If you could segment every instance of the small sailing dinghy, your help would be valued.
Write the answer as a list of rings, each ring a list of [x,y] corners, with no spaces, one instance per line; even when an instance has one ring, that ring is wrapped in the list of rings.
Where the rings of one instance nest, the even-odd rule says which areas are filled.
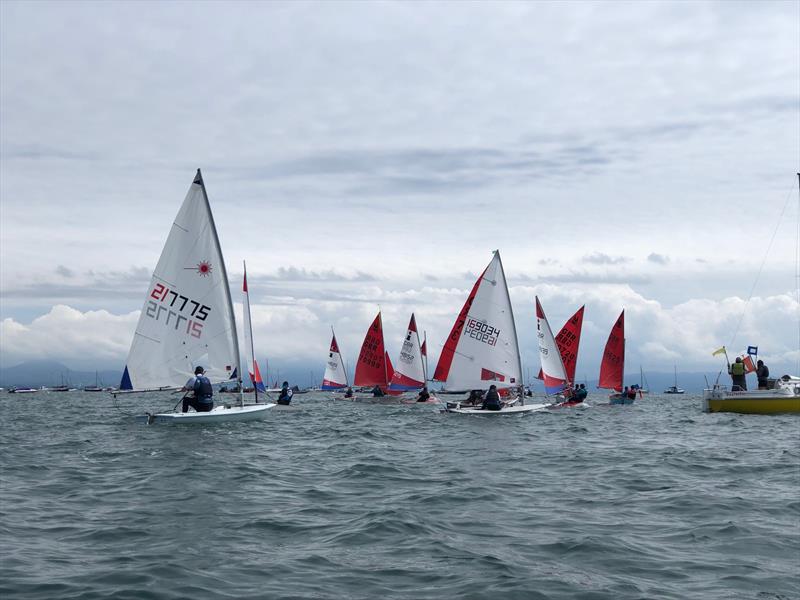
[[[541,364],[540,376],[544,383],[546,394],[550,396],[555,396],[560,400],[550,408],[560,408],[581,405],[582,401],[571,399],[567,397],[573,385],[563,360],[563,349],[559,348],[541,304],[537,295],[536,299],[537,333]],[[570,350],[571,356],[574,358],[578,345],[574,345],[574,350]],[[583,307],[579,310],[581,323]],[[575,362],[573,361],[573,375]]]
[[[508,403],[499,411],[484,410],[450,401],[445,404],[444,412],[460,414],[491,415],[526,413],[546,409],[546,404],[523,404],[522,387],[522,368],[517,336],[509,293],[499,251],[495,251],[492,260],[476,281],[446,340],[432,379],[445,383],[448,390],[487,390],[490,385],[496,385],[501,396],[508,397],[513,390],[519,396]]]
[[[419,337],[414,314],[412,313],[397,363],[397,367],[394,371],[389,386],[390,390],[404,392],[418,390],[425,386],[425,370]]]
[[[635,396],[633,398],[623,392],[625,349],[624,324],[624,309],[611,329],[603,354],[598,384],[598,388],[613,390],[618,393],[609,395],[609,404],[633,404]]]
[[[567,379],[569,382],[574,384],[578,353],[580,342],[585,306],[581,306],[567,321],[555,337],[555,341],[563,363]],[[544,375],[540,369],[537,379],[542,380]]]
[[[383,333],[381,312],[379,311],[373,322],[368,329],[361,347],[355,370],[354,385],[361,388],[373,388],[378,387],[384,395],[388,393],[394,371],[386,351]],[[361,395],[353,397],[356,400],[369,400],[385,398],[385,396],[370,396]]]
[[[333,328],[331,326],[332,336],[323,379],[320,389],[324,391],[341,391],[349,387],[349,383],[344,363],[335,335]]]
[[[120,384],[120,390],[134,392],[181,389],[193,374],[196,366],[202,366],[212,383],[237,382],[241,391],[239,347],[228,280],[217,233],[201,173],[199,169],[176,217],[151,280]],[[262,419],[273,404],[244,405],[241,392],[238,407],[222,403],[209,412],[169,412],[145,415],[137,418],[148,423],[212,423]]]

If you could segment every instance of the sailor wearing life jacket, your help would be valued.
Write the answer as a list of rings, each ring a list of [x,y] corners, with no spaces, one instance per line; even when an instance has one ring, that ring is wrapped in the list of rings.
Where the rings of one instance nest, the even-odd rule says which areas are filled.
[[[209,379],[205,376],[203,367],[199,366],[195,368],[195,376],[189,379],[183,389],[188,393],[183,397],[182,412],[187,413],[189,406],[193,407],[197,412],[210,412],[213,408],[213,392],[212,385]]]
[[[732,391],[747,391],[745,364],[743,362],[741,357],[737,357],[734,363],[729,365],[729,373],[732,378]]]

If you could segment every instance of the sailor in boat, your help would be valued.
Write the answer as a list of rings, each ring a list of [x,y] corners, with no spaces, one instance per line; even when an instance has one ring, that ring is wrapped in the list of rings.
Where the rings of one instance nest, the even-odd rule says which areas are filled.
[[[502,409],[502,406],[499,395],[497,391],[496,385],[492,384],[490,387],[485,397],[481,408],[484,410],[499,411]]]
[[[626,388],[627,392],[627,398],[631,400],[635,400],[637,390],[635,386],[631,386],[630,388]]]
[[[587,391],[584,384],[580,384],[573,389],[572,393],[568,399],[568,402],[578,404],[576,403],[581,403],[585,400],[588,395]]]
[[[374,397],[384,397],[385,395],[384,391],[380,388],[381,387],[377,385],[372,389],[372,393]]]
[[[756,374],[758,382],[758,390],[765,390],[769,389],[769,371],[768,367],[764,364],[763,360],[758,360]]]
[[[352,398],[353,396],[353,392],[352,388],[348,386],[346,391],[345,392],[344,397],[347,398]]]
[[[465,403],[471,404],[473,406],[477,406],[478,404],[482,404],[483,400],[483,392],[480,390],[472,390],[468,398]]]
[[[425,385],[419,393],[417,400],[417,402],[426,402],[428,401],[430,397],[430,393],[429,393],[427,388]]]
[[[287,381],[284,381],[277,401],[277,405],[290,405],[291,400],[293,395],[292,389],[290,389]]]
[[[745,391],[747,390],[745,366],[741,357],[737,357],[734,363],[729,365],[728,371],[732,378],[732,391]]]
[[[183,413],[187,413],[190,406],[197,412],[210,412],[213,408],[213,389],[210,380],[205,376],[203,367],[199,366],[195,370],[195,376],[187,381],[183,389],[187,394],[183,397],[182,408]]]

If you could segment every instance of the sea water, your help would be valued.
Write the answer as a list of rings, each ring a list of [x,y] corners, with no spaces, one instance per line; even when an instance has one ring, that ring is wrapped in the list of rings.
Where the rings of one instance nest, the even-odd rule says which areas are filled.
[[[0,598],[97,598],[354,598],[776,599],[800,598],[800,420],[797,415],[769,416],[701,413],[699,396],[648,396],[631,406],[602,406],[604,396],[590,394],[588,407],[517,416],[478,417],[440,414],[430,405],[372,405],[332,399],[325,395],[297,395],[292,412],[273,410],[263,422],[186,426],[138,424],[130,416],[143,410],[170,408],[178,398],[166,394],[114,399],[106,393],[0,394],[2,433],[0,440]]]

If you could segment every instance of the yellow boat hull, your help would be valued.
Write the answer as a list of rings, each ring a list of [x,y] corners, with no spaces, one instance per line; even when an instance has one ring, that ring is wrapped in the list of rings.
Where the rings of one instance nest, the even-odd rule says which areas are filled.
[[[800,397],[786,396],[782,397],[762,398],[710,398],[705,400],[705,408],[706,412],[729,412],[745,414],[770,414],[793,413],[800,413]]]

